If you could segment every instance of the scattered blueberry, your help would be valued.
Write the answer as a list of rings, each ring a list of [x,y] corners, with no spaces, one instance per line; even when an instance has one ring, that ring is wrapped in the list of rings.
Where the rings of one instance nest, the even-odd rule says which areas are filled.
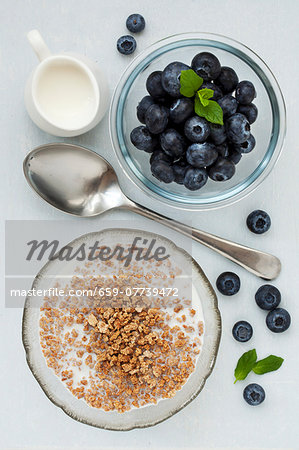
[[[226,181],[230,179],[234,175],[235,171],[235,166],[233,162],[219,156],[214,165],[209,168],[208,174],[211,179],[215,181]]]
[[[236,144],[240,144],[244,142],[249,138],[250,134],[250,125],[246,117],[240,113],[236,113],[229,117],[226,122],[226,128],[228,139],[232,142]]]
[[[214,91],[213,98],[212,96],[212,100],[217,101],[222,97],[223,97],[223,93],[220,88],[220,87],[215,84],[211,82],[206,81],[201,85],[200,89],[210,89]]]
[[[187,142],[179,132],[174,129],[169,128],[160,134],[160,143],[162,148],[166,154],[176,159],[180,158],[184,154],[187,147]]]
[[[170,109],[170,120],[175,124],[180,124],[184,122],[193,114],[194,110],[194,102],[190,98],[184,97],[176,100],[171,104]]]
[[[251,103],[247,105],[243,105],[239,104],[237,111],[245,116],[250,124],[252,124],[256,121],[258,114],[258,110],[256,106],[252,103]]]
[[[117,50],[122,54],[127,55],[132,54],[135,50],[137,45],[134,37],[129,35],[125,35],[120,37],[117,42]]]
[[[149,153],[153,152],[157,147],[158,141],[156,137],[152,135],[148,129],[144,126],[139,126],[135,128],[131,131],[130,137],[131,141],[134,146],[140,150],[143,150]]]
[[[183,184],[188,189],[192,191],[197,190],[204,186],[206,183],[208,178],[207,173],[205,169],[199,168],[189,167],[186,171]]]
[[[256,234],[262,234],[269,230],[269,229],[271,225],[271,221],[270,217],[265,211],[261,210],[255,210],[248,215],[246,223],[249,230]]]
[[[223,295],[230,296],[236,294],[240,289],[240,279],[237,274],[236,274],[232,272],[223,272],[217,279],[216,284],[217,288]]]
[[[291,318],[289,312],[282,308],[276,308],[269,312],[266,318],[266,324],[267,326],[272,332],[279,333],[286,331],[289,327],[291,322]]]
[[[272,310],[276,308],[280,304],[281,298],[281,294],[279,290],[274,286],[273,285],[265,284],[258,289],[255,295],[255,299],[257,304],[261,309],[266,310]]]
[[[210,133],[210,128],[209,124],[206,119],[203,118],[196,115],[190,118],[185,122],[184,131],[185,135],[191,142],[200,143],[205,142]]]
[[[162,75],[162,71],[156,71],[151,73],[147,79],[146,84],[146,88],[150,95],[155,98],[162,98],[166,96],[166,92],[163,88],[161,80]]]
[[[166,128],[168,123],[168,115],[169,113],[166,107],[160,105],[154,104],[147,109],[147,110],[145,114],[145,122],[147,127],[151,133],[155,134],[159,134],[163,132]]]
[[[144,97],[143,98],[139,103],[137,107],[137,116],[138,120],[142,123],[145,123],[145,114],[148,108],[155,103],[154,99],[149,95]]]
[[[161,160],[168,163],[170,165],[172,162],[173,161],[172,158],[165,154],[163,150],[158,149],[153,152],[150,158],[150,164],[151,164],[155,161],[159,161]]]
[[[262,403],[265,399],[265,392],[263,388],[259,384],[253,383],[246,386],[243,392],[243,397],[246,402],[250,405],[252,406],[256,406]]]
[[[249,153],[254,149],[256,142],[254,136],[251,134],[250,134],[248,139],[244,142],[240,144],[237,144],[234,146],[235,150],[241,153]]]
[[[182,96],[180,93],[180,79],[181,71],[190,69],[190,67],[183,63],[179,62],[172,62],[166,66],[162,73],[162,85],[164,89],[170,96],[178,98]]]
[[[227,135],[226,137],[226,133],[225,126],[223,125],[211,123],[209,124],[210,130],[210,137],[213,142],[217,145],[219,145],[225,142]]]
[[[233,336],[237,341],[242,342],[246,342],[250,340],[253,334],[253,330],[251,324],[246,321],[238,321],[233,327],[232,332]]]
[[[151,165],[151,170],[154,177],[155,177],[160,181],[167,183],[174,181],[174,173],[172,167],[166,162],[162,160],[158,161],[154,161]]]
[[[218,58],[214,55],[208,52],[201,52],[194,57],[191,64],[192,69],[201,77],[206,81],[210,81],[216,79],[219,75],[221,71],[221,66]]]
[[[223,93],[225,94],[233,92],[236,88],[239,81],[238,77],[236,73],[233,69],[229,67],[223,66],[221,69],[219,76],[214,81],[216,85],[220,87]]]
[[[143,16],[139,14],[132,14],[127,18],[126,22],[126,26],[129,31],[133,33],[137,33],[142,31],[145,27],[145,20]]]
[[[174,163],[172,166],[174,173],[174,181],[178,184],[183,184],[184,182],[184,180],[185,174],[189,166],[188,166],[186,162],[176,162],[178,163]]]
[[[202,143],[194,143],[188,147],[186,154],[186,158],[188,163],[194,167],[198,168],[202,168],[210,166],[215,162],[218,157],[218,153],[216,148],[213,144],[206,142]]]
[[[223,111],[223,115],[224,119],[225,119],[231,116],[236,113],[238,105],[236,98],[229,94],[224,96],[218,100],[218,104],[219,104]]]
[[[242,154],[239,152],[235,150],[231,150],[233,151],[229,151],[228,157],[227,157],[229,161],[233,162],[235,165],[239,163],[242,157]]]
[[[237,85],[235,94],[236,98],[240,104],[245,105],[249,105],[253,100],[256,96],[256,92],[253,84],[249,81],[245,80],[246,81],[242,81]]]

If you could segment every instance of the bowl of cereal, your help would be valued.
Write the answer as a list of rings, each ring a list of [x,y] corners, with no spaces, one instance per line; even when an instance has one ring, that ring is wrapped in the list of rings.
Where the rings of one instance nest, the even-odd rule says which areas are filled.
[[[168,418],[183,408],[199,394],[213,369],[218,350],[221,332],[221,321],[215,293],[206,277],[199,266],[188,253],[163,236],[139,230],[117,229],[108,229],[84,235],[69,244],[75,255],[96,244],[97,251],[92,258],[64,260],[55,259],[47,263],[36,276],[32,287],[44,294],[39,298],[27,297],[23,317],[23,340],[28,364],[34,376],[49,399],[75,420],[97,427],[112,430],[127,430],[152,426]],[[134,240],[138,235],[164,251],[164,256],[147,257],[148,248],[142,253]]]

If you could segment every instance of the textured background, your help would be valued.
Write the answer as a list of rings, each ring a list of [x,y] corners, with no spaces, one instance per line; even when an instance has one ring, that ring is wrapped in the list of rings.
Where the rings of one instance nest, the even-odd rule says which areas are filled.
[[[298,124],[298,23],[299,3],[293,0],[226,0],[155,0],[145,1],[129,0],[0,0],[1,80],[1,173],[1,231],[4,232],[4,219],[66,219],[70,224],[78,219],[65,216],[44,203],[29,190],[22,174],[22,161],[27,151],[40,144],[60,140],[40,131],[30,120],[24,108],[23,92],[26,79],[37,61],[26,40],[25,33],[33,28],[39,28],[52,51],[73,51],[85,54],[99,62],[109,76],[111,92],[131,58],[119,55],[114,48],[117,38],[126,32],[125,19],[131,12],[140,12],[146,17],[147,28],[138,38],[138,52],[160,38],[176,33],[195,30],[221,33],[241,41],[259,54],[272,69],[280,84],[287,104],[288,130],[282,155],[272,174],[253,194],[237,204],[219,210],[192,214],[192,222],[198,227],[273,253],[282,258],[283,270],[275,283],[282,291],[283,305],[291,311],[293,325],[288,332],[279,336],[270,333],[264,323],[264,314],[256,306],[252,296],[263,282],[196,243],[193,247],[193,254],[213,284],[218,274],[224,270],[235,270],[242,279],[242,291],[233,298],[218,297],[223,319],[223,336],[216,367],[203,392],[193,403],[169,420],[151,429],[134,431],[123,434],[94,429],[74,421],[48,401],[27,368],[21,341],[21,309],[4,309],[4,298],[0,311],[1,355],[0,448],[7,450],[13,448],[46,449],[161,448],[298,448],[298,310],[297,306],[298,284]],[[267,393],[267,400],[259,408],[251,408],[241,399],[245,382],[232,385],[234,365],[241,353],[254,347],[261,358],[272,352],[285,358],[285,362],[279,372],[265,375],[261,378],[249,375],[248,382],[260,381]],[[82,144],[102,154],[113,163],[115,156],[112,151],[108,131],[108,116],[97,128],[83,136],[68,141]],[[250,211],[257,208],[268,210],[274,225],[266,236],[255,236],[245,228],[245,218]],[[252,323],[255,333],[250,343],[241,345],[231,338],[231,327],[235,321],[244,318]],[[134,192],[134,198],[148,206],[163,211],[157,201],[153,206],[150,199],[140,192]],[[164,214],[183,220],[190,220],[190,214],[163,207]],[[84,221],[86,233],[101,226],[99,218]],[[134,219],[133,215],[116,213],[108,217]],[[132,185],[127,181],[125,188],[127,193],[132,192]],[[0,267],[3,275],[3,258]]]

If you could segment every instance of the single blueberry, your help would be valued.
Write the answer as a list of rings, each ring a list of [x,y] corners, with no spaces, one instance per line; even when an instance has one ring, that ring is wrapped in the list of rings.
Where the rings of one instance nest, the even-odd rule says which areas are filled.
[[[185,64],[181,62],[176,62],[169,63],[165,68],[162,73],[162,85],[164,89],[170,96],[178,98],[182,96],[180,92],[180,79],[181,71],[190,69],[190,67]]]
[[[239,163],[242,157],[242,154],[239,152],[235,150],[230,150],[228,156],[228,160],[234,163],[235,165]]]
[[[146,152],[150,153],[154,151],[157,147],[158,141],[156,137],[152,135],[148,129],[144,126],[138,126],[131,131],[130,136],[131,141],[134,146],[140,150],[146,151]]]
[[[206,170],[202,168],[200,168],[189,167],[186,171],[183,184],[188,189],[192,191],[198,190],[206,184],[208,178]]]
[[[173,159],[164,153],[165,152],[160,149],[156,149],[152,154],[150,158],[150,163],[151,165],[154,161],[158,161],[162,160],[170,165],[173,161]]]
[[[154,100],[150,95],[143,97],[141,101],[139,103],[137,107],[137,116],[138,120],[142,123],[145,123],[145,114],[148,108],[156,102]]]
[[[137,33],[142,31],[145,27],[145,20],[143,16],[139,14],[135,13],[136,14],[132,14],[127,18],[126,22],[126,26],[129,31],[133,33]]]
[[[155,98],[164,98],[167,94],[165,90],[163,88],[161,80],[162,72],[163,71],[155,71],[150,74],[147,79],[146,84],[146,88],[150,95]]]
[[[252,82],[245,80],[246,81],[242,81],[237,85],[235,94],[236,98],[240,104],[245,105],[249,105],[253,100],[256,96],[256,93],[255,88]]]
[[[160,136],[160,144],[165,153],[175,159],[180,158],[184,154],[187,147],[187,143],[183,136],[179,132],[174,129],[169,128],[162,132]]]
[[[220,88],[220,87],[211,82],[206,81],[201,85],[200,89],[210,89],[214,91],[214,93],[212,99],[212,100],[217,101],[222,97],[223,97],[223,93]]]
[[[279,290],[274,286],[273,285],[265,284],[258,289],[255,295],[255,300],[257,304],[261,309],[266,310],[272,310],[276,308],[280,304],[281,298],[281,294]]]
[[[211,165],[215,162],[218,157],[218,153],[216,148],[213,144],[206,142],[202,143],[194,143],[188,147],[186,154],[186,158],[188,163],[194,167],[198,168],[202,168],[207,167]]]
[[[247,105],[243,105],[239,104],[237,111],[245,116],[250,124],[252,124],[256,121],[258,114],[258,109],[255,104],[251,103]]]
[[[219,75],[215,80],[214,83],[218,86],[219,86],[223,93],[225,94],[233,92],[236,88],[239,81],[238,77],[236,73],[233,69],[229,67],[223,66]]]
[[[174,173],[174,181],[178,184],[183,184],[184,182],[184,180],[185,174],[189,166],[188,165],[186,162],[177,162],[172,165],[172,166]]]
[[[214,55],[208,52],[201,52],[194,57],[191,64],[192,69],[201,77],[206,81],[210,81],[216,79],[219,75],[221,70],[221,66],[218,58]]]
[[[231,116],[236,113],[238,105],[238,103],[234,96],[228,94],[219,99],[218,102],[219,106],[221,107],[223,111],[223,115],[224,119],[225,119]]]
[[[243,392],[243,397],[246,402],[250,405],[252,406],[256,406],[262,403],[265,399],[265,392],[263,388],[259,384],[253,383],[246,386]]]
[[[117,41],[117,50],[122,54],[127,55],[132,54],[135,50],[137,45],[136,41],[134,37],[129,35],[124,35],[126,36],[121,36]]]
[[[174,173],[172,167],[165,161],[162,160],[158,161],[154,161],[151,165],[151,169],[152,175],[160,181],[164,182],[165,183],[170,183],[175,180],[174,179]]]
[[[250,153],[255,147],[256,142],[254,136],[251,134],[250,134],[248,139],[244,142],[240,144],[236,144],[234,145],[234,149],[240,153]]]
[[[246,221],[248,229],[251,231],[256,234],[262,234],[268,231],[271,225],[271,221],[270,217],[265,211],[261,210],[255,210],[249,214]]]
[[[240,113],[236,113],[229,117],[226,121],[226,130],[228,138],[230,141],[236,144],[240,144],[244,142],[249,138],[250,134],[250,125],[246,117]]]
[[[289,312],[282,308],[276,308],[268,313],[266,319],[266,324],[267,326],[272,332],[279,333],[286,331],[289,327],[291,323],[291,318]]]
[[[184,128],[184,133],[187,138],[192,142],[198,143],[202,143],[206,140],[210,133],[210,128],[209,124],[206,119],[203,118],[198,116],[193,116],[186,120]]]
[[[147,110],[145,114],[145,122],[147,127],[151,133],[155,134],[159,134],[163,132],[166,128],[168,123],[168,119],[169,111],[166,107],[160,105],[154,104],[147,109]]]
[[[224,158],[227,158],[229,155],[229,147],[227,143],[228,142],[225,142],[219,145],[216,145],[216,148],[219,155],[220,156]]]
[[[224,295],[229,296],[231,296],[237,293],[240,289],[240,279],[237,274],[236,274],[232,272],[225,272],[221,274],[220,274],[216,281],[216,285],[218,290]]]
[[[233,162],[219,156],[214,165],[209,168],[208,174],[210,178],[214,181],[226,181],[230,179],[235,173],[235,166]]]
[[[170,106],[170,120],[175,124],[180,124],[184,122],[193,114],[194,110],[194,102],[189,98],[185,97],[175,100]]]
[[[232,333],[234,338],[239,342],[246,342],[250,340],[253,334],[253,330],[251,324],[246,321],[239,321],[233,326]]]
[[[213,142],[217,145],[219,145],[225,142],[227,136],[226,135],[226,130],[224,125],[223,125],[211,123],[209,124],[210,130],[210,137]]]

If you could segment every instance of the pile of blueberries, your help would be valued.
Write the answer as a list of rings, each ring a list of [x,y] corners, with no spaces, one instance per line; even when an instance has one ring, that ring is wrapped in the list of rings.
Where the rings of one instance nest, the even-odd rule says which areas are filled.
[[[235,172],[235,166],[241,159],[243,154],[251,152],[255,146],[255,137],[250,133],[251,125],[257,119],[258,111],[256,106],[252,102],[256,95],[255,86],[249,81],[239,81],[237,74],[232,68],[222,66],[216,56],[208,52],[201,52],[192,59],[191,67],[181,62],[172,62],[162,71],[156,71],[150,74],[146,82],[146,88],[149,94],[142,99],[137,107],[137,118],[143,125],[134,128],[130,135],[131,141],[136,148],[151,153],[150,161],[151,171],[154,177],[165,183],[173,182],[184,185],[188,190],[195,191],[204,186],[209,178],[215,181],[225,181],[231,178]],[[194,109],[194,98],[183,97],[180,92],[180,79],[181,71],[193,69],[204,81],[200,89],[208,88],[214,91],[212,99],[218,103],[223,111],[224,125],[214,124],[195,114]]]

